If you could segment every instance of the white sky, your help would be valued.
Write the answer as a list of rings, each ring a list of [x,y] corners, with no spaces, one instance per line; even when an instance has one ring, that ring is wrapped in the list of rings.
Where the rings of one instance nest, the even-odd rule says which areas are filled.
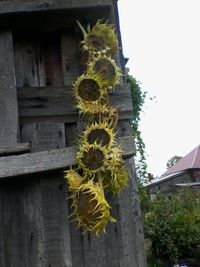
[[[130,74],[142,83],[143,90],[148,91],[149,97],[156,96],[156,101],[146,101],[146,108],[141,120],[140,127],[143,139],[146,145],[148,171],[156,175],[161,175],[166,169],[166,164],[169,158],[175,155],[184,156],[198,145],[200,144],[200,77],[200,0],[119,0],[118,4],[120,19],[124,56],[130,58],[127,66],[130,70]]]

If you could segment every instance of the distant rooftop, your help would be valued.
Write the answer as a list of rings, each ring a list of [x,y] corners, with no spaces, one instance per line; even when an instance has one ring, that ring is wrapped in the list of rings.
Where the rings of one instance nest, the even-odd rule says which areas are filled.
[[[200,169],[200,145],[197,146],[197,147],[190,152],[184,157],[182,158],[175,164],[164,173],[161,176],[161,178],[163,178],[170,175],[178,172],[183,171],[190,169]]]

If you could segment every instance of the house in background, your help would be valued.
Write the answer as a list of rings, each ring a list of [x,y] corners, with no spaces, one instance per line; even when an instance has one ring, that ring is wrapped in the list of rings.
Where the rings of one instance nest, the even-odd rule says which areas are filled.
[[[200,190],[200,145],[198,145],[198,146],[181,159],[158,178],[151,180],[147,186],[152,197],[152,198],[159,192],[174,192],[181,188],[185,187],[189,187],[193,190]]]

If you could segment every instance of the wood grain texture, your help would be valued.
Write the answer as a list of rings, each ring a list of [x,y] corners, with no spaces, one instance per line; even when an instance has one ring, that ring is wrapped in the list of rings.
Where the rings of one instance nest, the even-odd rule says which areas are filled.
[[[30,206],[26,207],[29,217],[33,217],[31,224],[32,229],[27,228],[26,236],[31,238],[32,246],[31,256],[29,258],[29,262],[26,266],[51,266],[72,267],[70,240],[70,231],[67,219],[69,215],[67,200],[66,202],[67,194],[65,189],[66,185],[63,179],[63,171],[54,171],[54,170],[49,173],[43,173],[41,174],[37,173],[37,177],[33,175],[26,180],[27,186],[29,185],[28,180],[32,184],[33,192],[30,188],[26,188],[28,195],[32,196],[32,203],[30,200]],[[21,133],[22,139],[31,142],[32,151],[38,153],[44,153],[39,151],[62,148],[65,147],[65,142],[64,123],[38,123],[36,124],[29,124],[21,126]],[[28,200],[23,196],[25,204]],[[36,231],[32,231],[34,227]],[[32,210],[32,216],[30,213]]]
[[[74,146],[61,149],[25,154],[16,156],[2,157],[0,159],[0,178],[10,177],[15,176],[41,172],[53,170],[58,169],[62,169],[76,164],[76,159],[75,159],[77,151],[77,146]],[[118,142],[122,144],[123,158],[127,158],[132,157],[135,153],[135,146],[132,137],[126,137],[125,139],[121,138]]]
[[[72,86],[72,85],[81,73],[80,72],[80,46],[78,41],[76,38],[75,33],[66,31],[62,33],[61,38],[61,48],[62,62],[62,66],[64,81],[64,85],[67,86]]]
[[[15,57],[16,75],[16,79],[17,87],[24,87],[37,86],[41,87],[42,86],[46,86],[46,75],[44,57],[45,50],[44,45],[42,41],[42,37],[33,33],[25,32],[27,33],[16,35],[15,33]]]
[[[60,123],[36,123],[32,124],[26,124],[22,126],[21,127],[22,142],[29,142],[31,145],[31,151],[34,152],[44,151],[48,149],[48,150],[52,150],[61,148],[65,147],[65,135],[64,124]]]
[[[0,221],[0,266],[5,267],[6,267],[5,262],[5,252],[4,248],[5,250],[4,237],[4,228],[3,215],[2,217],[3,213],[3,202],[2,204],[3,198],[2,199],[3,190],[1,184],[0,185],[0,214],[1,212]]]
[[[32,88],[18,88],[18,92],[19,110],[20,120],[27,118],[37,121],[37,120],[46,116],[50,120],[54,117],[58,116],[59,121],[62,115],[64,122],[76,123],[78,116],[78,110],[75,108],[76,104],[74,97],[73,99],[72,87],[62,87],[58,88],[54,87],[41,88]],[[119,87],[111,93],[110,91],[110,104],[113,106],[119,106],[120,110],[120,119],[132,119],[132,105],[131,101],[130,92],[126,87]]]
[[[13,155],[26,153],[30,152],[31,148],[30,149],[30,144],[28,143],[21,143],[11,146],[0,146],[0,157],[3,156]]]
[[[88,0],[82,1],[84,0],[68,0],[64,1],[56,0],[47,0],[43,1],[39,0],[34,1],[34,0],[30,1],[24,0],[15,0],[17,1],[3,0],[5,1],[0,1],[0,15],[3,14],[14,14],[18,12],[29,12],[48,11],[63,10],[77,8],[87,8],[96,7],[96,8],[104,6],[111,6],[112,2],[111,0],[97,0],[99,1]]]
[[[1,216],[3,217],[4,242],[4,254],[5,266],[8,267],[12,266],[15,267],[19,266],[24,267],[26,266],[26,254],[24,253],[25,247],[24,226],[24,222],[20,220],[22,220],[23,216],[22,201],[20,193],[22,189],[22,185],[20,181],[7,181],[6,183],[2,182],[1,183],[2,200],[3,206],[3,211]]]
[[[14,64],[13,53],[13,48],[12,31],[1,31],[0,34],[0,126],[1,124],[0,131],[0,145],[8,145],[17,144],[18,117],[18,108],[16,91],[15,78]]]
[[[128,186],[120,196],[120,203],[122,203],[119,208],[120,208],[121,220],[121,225],[123,229],[122,234],[123,244],[122,248],[123,252],[123,256],[121,260],[122,267],[123,266],[147,267],[146,258],[144,252],[144,238],[143,225],[141,216],[141,212],[139,199],[137,186],[136,179],[134,159],[131,158],[126,160],[126,167],[129,173],[129,182]],[[135,265],[132,265],[134,261]]]

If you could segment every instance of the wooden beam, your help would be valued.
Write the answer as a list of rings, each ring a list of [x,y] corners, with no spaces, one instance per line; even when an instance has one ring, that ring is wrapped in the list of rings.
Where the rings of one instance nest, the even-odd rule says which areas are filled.
[[[75,100],[73,96],[72,88],[70,86],[57,88],[55,87],[44,87],[38,88],[34,87],[24,88],[22,87],[18,88],[19,112],[20,119],[27,118],[36,118],[48,116],[51,120],[50,116],[65,116],[65,122],[76,122],[77,120],[78,112],[75,108],[76,104]],[[120,118],[127,119],[132,119],[132,105],[129,87],[123,86],[119,86],[109,94],[110,100],[110,105],[116,106],[120,106]]]
[[[1,31],[0,34],[0,145],[12,145],[17,143],[18,118],[18,107],[17,100],[15,76],[13,50],[13,46],[12,31]]]
[[[0,15],[21,13],[30,12],[48,11],[65,10],[70,9],[91,8],[95,7],[96,8],[106,6],[111,6],[112,4],[112,0],[96,0],[98,1],[90,0],[62,0],[64,1],[56,0],[34,0],[30,1],[24,0],[13,1],[10,0],[6,1],[1,1],[0,4]]]
[[[0,178],[3,178],[30,174],[42,172],[49,171],[57,169],[63,169],[76,164],[76,160],[77,146],[73,146],[73,147],[41,152],[25,154],[16,156],[2,157],[0,159]],[[123,153],[123,157],[124,159],[132,157],[135,153],[135,145],[134,141],[132,137],[124,137],[117,140],[121,146]]]
[[[31,148],[30,149],[30,144],[28,143],[21,143],[11,146],[0,146],[0,156],[5,156],[19,154],[30,152]]]

